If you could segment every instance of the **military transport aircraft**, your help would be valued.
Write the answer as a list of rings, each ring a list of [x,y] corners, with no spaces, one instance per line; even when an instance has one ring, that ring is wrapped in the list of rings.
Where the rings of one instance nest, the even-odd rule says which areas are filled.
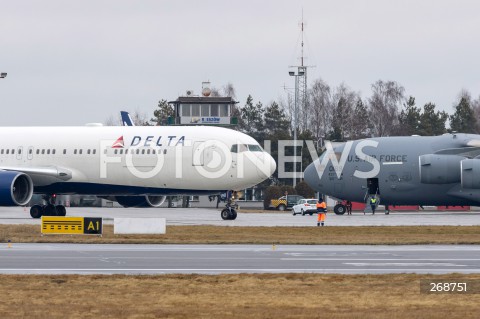
[[[54,199],[61,194],[80,194],[114,198],[123,206],[159,205],[167,195],[186,195],[219,194],[228,190],[239,190],[254,186],[269,177],[277,168],[273,158],[261,148],[257,141],[245,134],[227,128],[200,126],[126,126],[106,127],[96,124],[82,127],[0,127],[0,206],[23,206],[29,202],[33,193],[44,195],[47,205],[34,205],[30,210],[30,215],[36,219],[44,215],[66,216],[66,207],[54,204]],[[235,219],[236,212],[224,210],[221,215],[223,219]]]
[[[334,147],[330,143],[326,143],[326,150],[322,155],[306,168],[304,174],[306,182],[316,191],[339,199],[365,203],[372,196],[378,197],[383,205],[420,205],[447,206],[480,205],[480,135],[454,133],[430,137],[415,136],[403,137],[382,137],[346,142]],[[334,207],[337,214],[342,214],[346,209],[341,203]]]

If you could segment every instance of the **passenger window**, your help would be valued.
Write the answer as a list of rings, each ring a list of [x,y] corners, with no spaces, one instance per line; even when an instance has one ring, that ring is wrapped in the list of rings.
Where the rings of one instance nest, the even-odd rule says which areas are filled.
[[[4,149],[2,149],[0,153],[1,154],[3,155],[4,153]]]
[[[120,149],[120,154],[123,155],[123,149]]]
[[[80,156],[81,155],[82,155],[83,150],[81,148],[79,151]]]
[[[114,151],[115,156],[118,152],[118,150],[116,148]]]
[[[9,149],[7,149],[6,152],[7,156],[9,153]]]
[[[64,156],[67,152],[67,150],[65,148],[63,151]]]
[[[54,148],[52,151],[53,156],[54,155],[56,154],[56,150]]]
[[[74,149],[74,155],[78,154],[77,153],[77,149]]]
[[[231,150],[232,153],[237,153],[238,151],[238,146],[239,145],[236,144],[232,145]]]
[[[142,155],[146,154],[145,153],[145,149],[142,149]]]
[[[48,149],[47,152],[48,156],[50,153],[50,149]]]
[[[13,148],[12,151],[12,155],[15,154],[15,150]]]
[[[164,149],[163,154],[167,154],[167,149]]]
[[[20,155],[22,154],[22,150],[20,148],[18,151],[19,156]]]
[[[42,155],[46,154],[45,153],[45,149],[42,149]]]
[[[139,149],[136,149],[136,153],[137,155],[141,152],[140,151]]]
[[[33,149],[29,149],[29,154],[32,154],[33,153]],[[3,152],[2,151],[2,153],[3,153]]]
[[[93,149],[93,153],[95,156],[96,152],[96,149]]]
[[[148,156],[149,155],[150,155],[151,150],[149,148],[147,151]]]
[[[39,153],[40,155],[40,150],[38,148],[36,151],[37,156]]]
[[[129,149],[126,149],[125,152],[125,154],[128,154]]]
[[[91,150],[89,148],[87,151],[88,156],[89,155],[90,155]]]

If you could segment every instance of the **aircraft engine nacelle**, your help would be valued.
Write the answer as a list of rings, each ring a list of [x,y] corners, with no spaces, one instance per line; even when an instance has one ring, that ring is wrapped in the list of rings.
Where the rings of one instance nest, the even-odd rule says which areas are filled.
[[[465,157],[454,155],[447,155],[427,154],[419,157],[420,171],[420,179],[421,183],[430,184],[441,184],[458,183],[461,179],[461,173],[460,162],[465,159]]]
[[[480,159],[467,159],[461,162],[461,184],[462,188],[469,189],[480,189]]]
[[[166,196],[145,195],[147,196],[116,196],[115,198],[117,202],[121,205],[125,207],[153,207],[157,208],[161,206],[165,202]]]
[[[0,206],[22,206],[27,204],[31,200],[33,193],[33,183],[30,177],[24,173],[12,171],[0,171]]]

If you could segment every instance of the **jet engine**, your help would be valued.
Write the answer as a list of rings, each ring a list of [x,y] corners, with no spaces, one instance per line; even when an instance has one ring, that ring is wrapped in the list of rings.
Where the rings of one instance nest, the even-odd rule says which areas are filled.
[[[24,173],[13,171],[0,171],[0,206],[22,206],[27,204],[30,200],[33,194],[33,183],[30,177]]]
[[[161,206],[164,202],[166,198],[166,196],[145,195],[147,196],[116,196],[115,199],[119,204],[125,207],[153,207],[157,208]]]
[[[420,182],[427,184],[441,184],[458,183],[461,179],[460,161],[465,160],[465,157],[454,155],[448,155],[428,154],[420,156],[419,160],[420,168]]]
[[[461,162],[461,184],[462,188],[469,189],[480,189],[480,159],[467,159]]]

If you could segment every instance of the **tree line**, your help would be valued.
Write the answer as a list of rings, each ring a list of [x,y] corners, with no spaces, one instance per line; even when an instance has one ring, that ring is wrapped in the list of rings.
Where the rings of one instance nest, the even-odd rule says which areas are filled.
[[[435,103],[430,102],[418,107],[415,97],[407,95],[403,86],[396,82],[379,80],[372,84],[370,95],[364,98],[344,83],[333,88],[322,79],[316,79],[308,89],[306,103],[298,106],[297,121],[297,140],[313,140],[320,153],[325,140],[340,142],[350,140],[372,137],[417,135],[428,136],[439,135],[449,132],[474,133],[480,134],[480,96],[475,100],[467,90],[460,91],[450,114],[445,111],[439,111]],[[279,101],[272,101],[267,104],[255,100],[250,94],[243,104],[239,103],[233,106],[232,115],[238,119],[238,125],[233,128],[252,136],[261,144],[266,140],[271,140],[271,155],[278,160],[278,141],[292,139],[293,133],[294,104],[291,96]],[[167,100],[161,99],[151,117],[138,111],[132,113],[133,120],[138,125],[166,125],[169,117],[174,116],[174,110]],[[212,96],[229,96],[236,100],[236,93],[233,84],[229,83],[219,89],[212,87]],[[304,146],[296,154],[302,153],[302,163],[297,166],[297,172],[312,162],[307,150]],[[291,180],[279,180],[274,173],[273,184],[290,184]],[[286,148],[286,155],[293,155],[293,148]],[[109,119],[107,124],[117,124],[115,120]],[[293,172],[293,164],[285,170]],[[264,182],[270,185],[272,180]]]

